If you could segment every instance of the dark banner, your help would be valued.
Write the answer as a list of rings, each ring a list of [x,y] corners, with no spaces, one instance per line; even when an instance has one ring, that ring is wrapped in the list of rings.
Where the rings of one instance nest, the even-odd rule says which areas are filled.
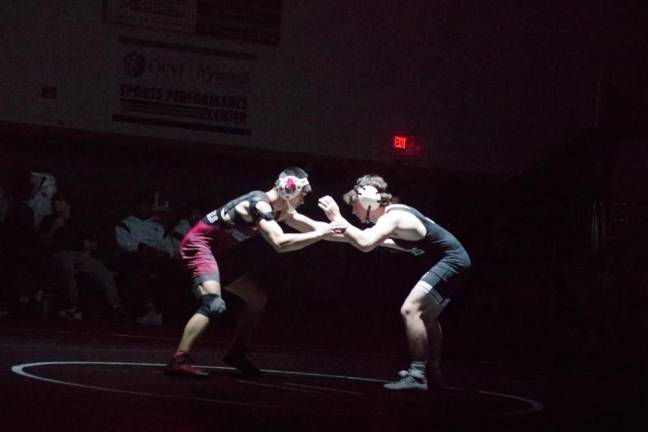
[[[162,30],[179,31],[217,38],[237,40],[277,47],[280,41],[282,6],[282,0],[104,0],[104,19],[109,22]]]

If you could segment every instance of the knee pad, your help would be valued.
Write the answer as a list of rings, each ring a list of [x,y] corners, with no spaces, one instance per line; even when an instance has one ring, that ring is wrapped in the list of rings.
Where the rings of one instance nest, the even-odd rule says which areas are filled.
[[[212,294],[206,294],[200,298],[201,304],[196,313],[201,314],[209,318],[215,318],[223,314],[226,310],[226,305],[224,301],[220,295]]]

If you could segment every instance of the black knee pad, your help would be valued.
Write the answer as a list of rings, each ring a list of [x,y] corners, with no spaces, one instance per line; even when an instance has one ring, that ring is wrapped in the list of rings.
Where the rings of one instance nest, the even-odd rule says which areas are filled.
[[[223,314],[226,310],[226,305],[224,301],[220,295],[212,294],[206,294],[200,298],[201,304],[196,313],[201,314],[209,318],[215,318]]]

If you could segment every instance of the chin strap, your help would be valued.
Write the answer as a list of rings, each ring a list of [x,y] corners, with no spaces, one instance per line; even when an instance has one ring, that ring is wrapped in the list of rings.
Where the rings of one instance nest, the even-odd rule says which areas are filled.
[[[365,221],[364,219],[363,223],[365,224],[369,224],[371,223],[370,216],[371,206],[369,206],[366,211]]]

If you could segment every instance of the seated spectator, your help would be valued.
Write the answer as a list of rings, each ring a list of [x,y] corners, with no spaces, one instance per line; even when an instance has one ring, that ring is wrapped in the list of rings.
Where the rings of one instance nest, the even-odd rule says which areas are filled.
[[[165,227],[153,216],[153,199],[148,197],[140,197],[132,213],[121,221],[115,227],[115,236],[119,252],[119,269],[125,285],[127,293],[131,298],[131,303],[143,305],[142,315],[137,318],[138,323],[148,325],[160,325],[162,321],[162,313],[155,299],[159,297],[159,290],[154,286],[159,279],[169,258],[168,242],[165,238]]]
[[[188,205],[183,208],[175,222],[175,224],[165,237],[168,253],[171,258],[179,259],[179,245],[184,236],[191,228],[196,223],[202,218],[202,212],[198,205],[192,205]]]
[[[59,192],[53,198],[54,212],[43,219],[39,233],[39,239],[47,252],[55,261],[60,272],[60,280],[67,296],[68,306],[59,311],[58,315],[63,318],[79,320],[83,319],[83,314],[79,302],[79,276],[83,275],[96,284],[102,289],[109,307],[111,319],[117,321],[124,321],[128,317],[121,305],[114,274],[105,266],[98,253],[98,244],[96,230],[92,224],[82,222],[82,218],[73,219],[70,201],[63,193]]]
[[[29,171],[16,169],[9,177],[5,191],[7,206],[3,222],[0,225],[0,270],[2,274],[2,298],[9,303],[18,300],[19,305],[23,311],[30,302],[40,303],[42,292],[35,270],[38,266],[39,257],[36,246],[36,239],[33,227],[33,209],[27,204],[30,198],[31,188],[29,181]],[[8,308],[3,308],[0,314],[4,315],[8,312]]]
[[[161,275],[162,281],[158,286],[158,301],[165,312],[164,316],[165,322],[176,322],[184,324],[187,314],[193,312],[195,304],[195,298],[187,292],[177,290],[177,286],[190,283],[191,275],[187,271],[180,258],[179,245],[184,236],[202,216],[199,206],[191,204],[183,206],[176,212],[169,208],[162,219],[166,221],[167,233],[164,239],[167,251],[170,258],[165,266]]]
[[[30,180],[32,185],[32,190],[28,205],[33,209],[34,227],[34,231],[37,233],[44,217],[52,213],[52,198],[57,190],[56,180],[51,174],[35,172],[31,172]]]
[[[4,220],[10,205],[11,201],[11,196],[8,190],[5,190],[5,188],[0,186],[0,222],[1,224]]]

